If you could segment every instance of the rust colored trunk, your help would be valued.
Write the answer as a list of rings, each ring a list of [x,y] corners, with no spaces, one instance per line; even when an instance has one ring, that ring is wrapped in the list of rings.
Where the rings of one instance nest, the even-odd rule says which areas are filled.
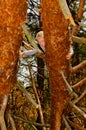
[[[68,52],[69,48],[70,41],[69,40],[68,23],[68,22],[64,17],[59,6],[59,4],[57,0],[48,0],[46,3],[46,0],[41,0],[42,4],[42,13],[43,27],[45,39],[46,47],[45,45],[46,53],[46,61],[47,67],[49,71],[50,88],[51,94],[51,130],[60,130],[61,124],[61,120],[64,109],[65,109],[69,99],[69,94],[66,89],[66,85],[64,82],[60,73],[61,70],[64,71],[66,77],[68,77],[69,71],[68,72],[69,64],[67,60],[66,61],[66,56]]]
[[[0,95],[8,94],[13,86],[16,84],[16,77],[17,69],[17,65],[19,54],[19,50],[22,38],[22,34],[21,25],[24,21],[26,16],[26,12],[27,6],[26,0],[0,0]]]

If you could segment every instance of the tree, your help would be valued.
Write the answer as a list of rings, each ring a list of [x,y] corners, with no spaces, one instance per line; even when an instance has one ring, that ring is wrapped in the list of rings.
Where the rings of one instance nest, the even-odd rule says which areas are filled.
[[[65,120],[64,116],[63,115],[65,109],[66,108],[64,104],[66,104],[67,104],[68,99],[70,99],[69,94],[65,94],[67,93],[66,86],[69,85],[66,80],[69,75],[69,73],[67,69],[68,64],[69,64],[66,59],[66,55],[68,50],[70,41],[68,40],[69,38],[68,27],[68,23],[64,18],[58,4],[58,6],[54,6],[59,2],[54,1],[54,3],[53,4],[50,0],[48,3],[46,7],[45,6],[45,2],[47,1],[41,1],[44,2],[42,8],[42,13],[43,28],[45,36],[46,46],[46,61],[49,71],[50,75],[51,91],[51,98],[52,96],[51,104],[52,108],[51,123],[51,129],[60,129],[61,120],[62,116],[65,123],[65,124],[69,124],[75,128],[83,129],[75,123],[75,124],[71,121],[68,118],[68,123]],[[73,102],[69,102],[68,105],[70,105],[78,111],[82,115],[86,118],[86,114],[74,104],[72,103],[76,103],[85,95],[86,91],[84,91],[81,96],[74,101],[75,100],[72,100]],[[72,71],[76,71],[86,64],[84,61],[80,66],[75,67]],[[81,39],[77,37],[73,36],[73,40],[81,41],[85,42],[85,39]],[[71,87],[74,88],[84,83],[86,79],[84,79],[83,82],[80,83],[73,86]],[[70,14],[68,17],[71,23],[74,25],[73,20],[72,22],[70,18]],[[65,23],[63,27],[63,23],[58,22],[60,21]],[[74,92],[73,95],[74,96],[78,97],[77,96]],[[71,94],[72,96],[72,90],[70,86]],[[56,76],[57,77],[59,81],[56,80]],[[70,112],[72,110],[66,109]],[[60,0],[64,2],[66,0]],[[69,129],[71,129],[70,125],[69,127],[68,125]],[[58,16],[56,15],[59,14]],[[61,60],[62,57],[62,62]],[[64,74],[63,72],[64,69]],[[72,99],[75,97],[71,98]],[[42,125],[44,124],[43,122]],[[62,28],[62,32],[61,30]],[[58,40],[58,44],[57,42]],[[57,60],[58,58],[58,62]],[[65,73],[65,77],[64,75]],[[63,80],[64,78],[64,82]],[[65,83],[66,81],[66,85]],[[58,96],[57,94],[58,92]],[[32,0],[31,1],[32,3]],[[58,10],[60,11],[57,11]],[[64,102],[65,100],[65,103]],[[56,126],[57,125],[59,126]]]
[[[5,119],[3,119],[3,123],[1,119],[3,118],[4,118],[4,111],[6,110],[4,110],[7,104],[7,98],[10,92],[12,87],[15,86],[17,79],[16,81],[16,76],[18,64],[19,52],[20,47],[22,38],[22,31],[20,26],[24,21],[26,17],[26,13],[27,5],[26,0],[19,0],[13,1],[15,0],[12,0],[8,1],[0,1],[0,34],[0,104],[2,104],[2,106],[0,108],[1,109],[0,114],[0,121],[1,129],[2,129],[6,130],[6,126],[4,120]],[[5,107],[4,105],[5,102]],[[3,98],[4,96],[4,100]]]
[[[68,124],[68,123],[73,127],[77,129],[85,129],[76,124],[77,121],[75,121],[75,125],[72,121],[71,122],[69,117],[66,122],[65,118],[66,119],[64,115],[68,115],[67,110],[70,112],[71,111],[67,109],[65,113],[65,109],[70,105],[75,109],[86,119],[86,115],[83,110],[76,106],[76,103],[79,102],[86,93],[86,89],[78,98],[75,99],[76,96],[77,98],[77,94],[73,92],[72,87],[74,90],[78,87],[85,83],[86,79],[84,79],[80,82],[76,84],[71,87],[70,86],[67,81],[69,78],[69,63],[66,59],[66,54],[68,53],[69,49],[70,42],[69,37],[69,33],[68,29],[69,23],[75,26],[74,31],[77,31],[78,26],[79,27],[82,26],[79,20],[75,22],[79,24],[78,25],[77,29],[76,27],[74,22],[71,16],[70,12],[65,11],[69,11],[66,4],[66,0],[60,0],[56,1],[56,0],[52,1],[50,0],[46,4],[46,1],[42,0],[42,14],[43,28],[45,37],[46,47],[46,62],[47,68],[49,71],[50,86],[51,96],[51,129],[53,130],[65,129],[61,127],[62,123],[61,120],[63,116],[63,120],[69,129],[71,130],[71,128]],[[1,4],[0,11],[1,11],[0,15],[2,19],[0,21],[0,25],[1,29],[0,34],[1,41],[0,48],[0,54],[1,52],[0,59],[0,77],[1,81],[0,86],[1,91],[0,92],[1,105],[0,116],[0,123],[1,129],[7,130],[6,129],[6,125],[4,119],[4,113],[7,105],[8,95],[10,92],[11,88],[15,85],[16,81],[17,64],[18,58],[18,54],[20,46],[21,38],[21,32],[20,25],[25,18],[25,11],[24,7],[26,7],[26,2],[24,1],[23,0],[21,4],[20,1],[14,1],[10,0],[9,3],[5,1],[1,1],[0,4]],[[41,107],[41,103],[36,88],[36,86],[34,78],[32,74],[30,62],[29,61],[28,69],[29,67],[30,77],[34,93],[37,103],[33,100],[31,96],[27,93],[26,89],[22,88],[22,92],[26,95],[32,104],[38,109],[39,109],[40,114],[42,111]],[[42,112],[41,121],[42,124],[40,124],[27,121],[29,120],[19,119],[29,124],[30,123],[35,129],[34,125],[44,129],[46,129],[47,125],[45,123],[44,125],[43,114]],[[73,68],[71,68],[71,72],[75,73],[80,69],[86,66],[86,61],[83,62]],[[72,40],[74,40],[78,43],[79,42],[86,43],[86,39],[84,38],[80,38],[76,36],[72,36]],[[86,0],[82,0],[80,1],[81,9],[79,10],[80,14],[77,18],[81,19],[83,12],[83,8],[85,1]],[[8,114],[13,129],[15,129],[15,126],[13,121],[10,115]],[[66,87],[70,87],[70,93],[69,95],[68,88]],[[32,0],[30,0],[32,4],[33,8],[34,6]],[[73,0],[68,0],[68,5],[71,1]],[[31,36],[29,32],[25,31],[25,32],[29,33],[30,38],[32,37]],[[33,48],[37,47],[35,43]],[[18,19],[18,21],[16,21],[16,15]],[[66,18],[70,20],[69,21],[64,19]],[[64,15],[63,17],[62,11],[63,11]],[[85,127],[85,124],[81,126]],[[19,95],[17,93],[16,97]],[[19,85],[21,86],[21,82]],[[18,99],[21,99],[21,95],[20,98]],[[9,113],[8,110],[7,113]],[[71,93],[71,98],[70,96]]]
[[[69,94],[67,91],[65,82],[64,82],[62,77],[60,73],[61,71],[65,71],[64,72],[68,79],[69,72],[68,67],[69,69],[69,63],[66,59],[66,55],[68,52],[69,47],[70,43],[69,39],[68,24],[68,20],[65,20],[65,19],[62,13],[61,9],[57,0],[50,0],[47,2],[44,0],[42,0],[42,15],[43,27],[45,39],[46,47],[46,61],[47,67],[49,71],[50,86],[51,96],[51,130],[60,130],[61,126],[61,120],[63,112],[66,107],[67,103],[70,98]],[[46,2],[46,7],[45,5]]]

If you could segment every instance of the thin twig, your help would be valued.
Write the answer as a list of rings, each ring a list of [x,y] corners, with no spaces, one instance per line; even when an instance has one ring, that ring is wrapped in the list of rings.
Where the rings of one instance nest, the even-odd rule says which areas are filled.
[[[84,90],[84,92],[79,96],[81,97],[79,97],[72,102],[75,104],[81,100],[86,94],[86,90]]]
[[[77,83],[72,86],[73,89],[76,89],[82,87],[86,82],[86,78],[83,79]]]
[[[76,124],[68,119],[67,120],[72,127],[77,129],[78,130],[86,130],[86,128],[81,127],[77,124]]]
[[[39,106],[38,108],[40,115],[41,123],[44,124],[44,120],[43,115],[41,104],[37,91],[35,84],[34,78],[32,74],[31,67],[30,63],[28,66],[30,74],[31,77],[33,90],[37,101]],[[43,126],[43,130],[46,130],[45,126],[44,128]]]
[[[76,73],[81,69],[85,67],[86,67],[86,60],[83,61],[77,65],[72,68],[72,73]]]
[[[7,130],[5,122],[4,115],[6,108],[8,100],[8,95],[4,95],[3,97],[3,101],[1,105],[0,103],[1,107],[0,114],[0,124],[1,130]]]
[[[16,127],[13,119],[10,113],[8,115],[12,128],[12,130],[16,130]]]
[[[72,130],[66,119],[64,115],[63,116],[63,120],[68,130]]]
[[[35,126],[44,127],[50,127],[50,125],[48,124],[42,124],[34,122],[32,122],[21,117],[20,116],[12,115],[15,119],[18,119],[24,122]]]
[[[72,102],[71,101],[69,102],[70,106],[71,106],[75,109],[86,119],[86,113],[83,111]]]

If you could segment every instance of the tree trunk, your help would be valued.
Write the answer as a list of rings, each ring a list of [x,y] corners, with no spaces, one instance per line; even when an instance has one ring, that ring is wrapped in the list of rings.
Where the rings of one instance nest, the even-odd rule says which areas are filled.
[[[45,1],[47,0],[42,0],[42,16],[43,26],[45,41],[46,57],[46,61],[47,67],[49,71],[50,90],[51,92],[51,130],[60,130],[61,126],[61,120],[63,112],[66,107],[67,104],[70,97],[69,94],[66,89],[66,85],[64,82],[60,73],[60,71],[64,71],[66,77],[68,77],[69,73],[69,63],[66,59],[66,56],[68,52],[69,48],[70,41],[69,40],[68,23],[67,19],[66,21],[59,6],[59,4],[57,0],[48,0],[48,2]]]
[[[8,94],[10,91],[11,87],[15,85],[16,81],[17,64],[18,59],[19,55],[19,50],[22,38],[22,33],[20,25],[24,22],[26,15],[26,0],[15,0],[17,1],[11,0],[7,1],[7,0],[2,1],[2,0],[0,2],[0,95]]]
[[[44,84],[44,63],[43,59],[39,58],[37,58],[37,63],[38,67],[37,74],[38,72],[37,77],[38,89],[38,93],[40,100],[42,107],[43,105],[43,98],[44,100],[43,96]],[[38,109],[37,114],[38,112],[37,123],[40,123],[41,122],[40,118],[40,114]],[[38,125],[37,130],[41,130],[42,128],[41,129]]]
[[[17,68],[18,64],[19,52],[20,47],[22,38],[22,31],[20,26],[24,21],[26,17],[26,13],[27,5],[26,0],[0,0],[0,112],[1,113],[2,113],[2,107],[3,109],[4,100],[8,100],[5,98],[9,96],[5,96],[8,95],[10,93],[11,89],[16,83],[17,80],[16,79]],[[0,113],[0,124],[0,128],[5,130],[6,128],[4,118],[4,114],[1,116],[2,115]],[[3,114],[5,111],[5,107],[3,112]],[[2,117],[4,124],[2,123]],[[6,105],[5,106],[6,108]]]

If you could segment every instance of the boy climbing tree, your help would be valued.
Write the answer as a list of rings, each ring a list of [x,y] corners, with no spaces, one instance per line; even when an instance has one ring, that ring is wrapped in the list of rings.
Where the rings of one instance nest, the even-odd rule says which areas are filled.
[[[28,44],[27,43],[27,47],[28,45],[31,50],[22,52],[20,52],[20,58],[25,57],[26,57],[37,54],[37,53],[45,53],[45,46],[44,35],[43,31],[39,31],[36,35],[36,39],[38,43],[38,46],[40,50],[40,52],[36,49],[34,49]],[[69,60],[70,60],[74,52],[73,49],[72,45],[70,45],[68,54],[66,55],[66,59]]]

